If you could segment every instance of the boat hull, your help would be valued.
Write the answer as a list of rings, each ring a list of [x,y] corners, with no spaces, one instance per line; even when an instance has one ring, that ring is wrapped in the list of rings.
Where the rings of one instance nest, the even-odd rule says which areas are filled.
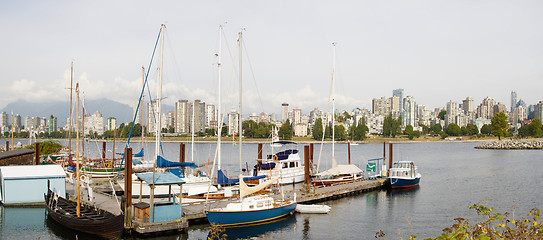
[[[354,179],[352,178],[331,179],[315,180],[312,181],[312,182],[314,186],[330,186],[339,184],[352,182],[359,181],[362,179],[362,176],[356,176]]]
[[[91,207],[82,205],[81,210],[81,217],[77,217],[75,212],[76,208],[75,203],[67,200],[59,196],[56,203],[53,199],[53,195],[51,193],[45,196],[47,212],[49,217],[63,226],[76,231],[99,236],[103,238],[114,239],[121,239],[124,229],[123,223],[124,219],[123,215],[119,215],[117,216],[102,210],[95,210]]]
[[[279,207],[268,209],[257,210],[249,211],[215,211],[211,210],[206,213],[209,223],[220,226],[233,226],[251,224],[270,221],[290,214],[295,210],[297,203],[291,203],[286,205]]]
[[[420,181],[420,177],[415,177],[417,178],[389,178],[390,183],[392,188],[406,188],[418,186]]]

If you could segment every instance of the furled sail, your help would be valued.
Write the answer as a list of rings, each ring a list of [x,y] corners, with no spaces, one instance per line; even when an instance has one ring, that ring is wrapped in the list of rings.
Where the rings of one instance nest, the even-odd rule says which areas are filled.
[[[279,180],[280,176],[277,176],[265,182],[253,187],[249,187],[243,180],[239,182],[240,190],[240,197],[242,198],[249,195],[259,191],[276,182]],[[240,179],[242,179],[242,177],[240,174]]]

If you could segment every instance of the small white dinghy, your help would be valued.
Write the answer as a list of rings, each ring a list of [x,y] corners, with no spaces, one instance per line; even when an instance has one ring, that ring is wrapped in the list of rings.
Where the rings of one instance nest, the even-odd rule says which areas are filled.
[[[310,205],[298,204],[295,210],[300,213],[308,213],[325,214],[331,211],[331,207],[327,205]]]

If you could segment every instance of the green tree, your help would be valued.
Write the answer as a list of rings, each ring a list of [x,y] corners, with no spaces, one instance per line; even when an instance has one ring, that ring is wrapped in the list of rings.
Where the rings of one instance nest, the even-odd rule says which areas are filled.
[[[436,124],[431,127],[431,131],[435,134],[439,134],[442,130],[442,128],[441,124],[437,123],[439,124]]]
[[[477,126],[471,123],[468,123],[466,126],[466,128],[469,136],[470,135],[475,135],[479,134],[479,130],[478,130]]]
[[[366,124],[366,121],[364,117],[362,117],[359,121],[357,126],[354,128],[353,137],[352,139],[355,140],[363,140],[367,138],[367,136],[366,136],[369,131],[369,129]]]
[[[313,131],[312,133],[313,139],[318,140],[322,140],[323,129],[322,120],[323,119],[319,118],[317,119],[316,119],[313,127]]]
[[[450,123],[447,127],[446,131],[445,131],[448,135],[453,136],[458,136],[462,134],[461,129],[458,125],[454,123]]]
[[[401,133],[401,118],[395,119],[393,118],[391,112],[390,114],[386,116],[383,122],[383,136],[387,136],[386,137],[390,136],[394,138],[394,137],[400,133]]]
[[[492,134],[498,137],[500,141],[502,136],[503,137],[507,136],[508,125],[508,121],[507,117],[504,112],[500,112],[496,114],[495,114],[491,121]]]
[[[242,124],[243,128],[243,136],[253,138],[255,137],[255,132],[257,125],[257,123],[253,120],[247,120],[242,122],[243,126]]]
[[[413,126],[409,124],[405,127],[404,134],[405,136],[406,134],[411,141],[414,137],[414,133]]]
[[[334,138],[337,140],[344,140],[346,139],[345,128],[343,125],[336,125],[334,128]]]
[[[290,122],[287,118],[287,120],[280,128],[278,132],[279,136],[287,140],[292,139],[293,133],[290,123]]]
[[[460,128],[461,130],[461,134],[462,136],[466,136],[470,134],[469,133],[467,127],[464,126]]]
[[[438,118],[442,120],[446,119],[445,118],[445,114],[446,116],[447,112],[446,110],[441,110],[439,114],[438,113]]]
[[[488,135],[492,133],[492,127],[490,125],[486,124],[484,124],[481,128],[480,132],[482,133],[480,134]]]
[[[528,132],[530,136],[538,138],[543,136],[542,124],[541,120],[536,118],[535,120],[534,118],[530,124],[528,124]]]

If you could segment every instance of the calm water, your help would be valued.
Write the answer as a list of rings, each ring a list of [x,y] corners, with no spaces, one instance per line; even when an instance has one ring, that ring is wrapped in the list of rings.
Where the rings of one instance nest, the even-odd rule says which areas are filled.
[[[473,149],[478,143],[406,143],[394,145],[394,160],[415,160],[422,175],[421,186],[415,189],[400,191],[391,191],[383,190],[326,202],[333,210],[327,215],[310,215],[296,214],[283,220],[263,225],[240,228],[228,229],[226,233],[233,238],[272,239],[324,239],[337,238],[374,239],[375,233],[381,230],[385,231],[387,240],[405,238],[412,232],[420,238],[438,236],[442,229],[451,225],[455,217],[467,217],[476,220],[476,214],[466,206],[482,201],[502,212],[515,210],[515,216],[524,216],[532,208],[543,208],[543,194],[541,190],[543,175],[543,151],[502,150],[498,151]],[[1,221],[0,239],[75,239],[75,233],[63,229],[55,224],[47,221],[44,208],[1,208]],[[382,156],[383,144],[362,144],[351,148],[352,163],[364,166],[366,160]],[[223,169],[227,169],[230,176],[239,172],[238,147],[231,144],[223,144]],[[206,239],[208,232],[207,225],[192,226],[187,233],[160,237],[154,239]],[[203,163],[214,158],[215,144],[195,144],[195,162]],[[256,156],[257,144],[243,144],[244,163],[249,162],[250,167]],[[164,143],[165,156],[171,160],[177,160],[179,155],[179,143]],[[322,151],[321,170],[330,168],[330,160],[331,145],[327,144]],[[347,146],[336,144],[336,159],[341,163],[347,163]],[[88,143],[86,155],[97,155],[102,144]],[[154,144],[148,143],[146,155],[151,156],[154,152]],[[191,148],[190,143],[187,147],[187,162],[191,159]],[[318,161],[319,145],[315,144],[315,161]],[[117,144],[117,152],[122,151],[124,145]],[[132,146],[139,151],[141,144],[137,143]],[[79,239],[86,238],[80,235]]]

